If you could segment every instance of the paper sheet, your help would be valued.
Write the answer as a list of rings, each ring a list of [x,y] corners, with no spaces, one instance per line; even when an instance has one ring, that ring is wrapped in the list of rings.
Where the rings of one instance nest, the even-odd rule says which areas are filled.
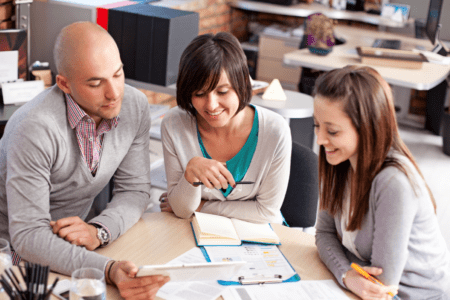
[[[229,279],[232,281],[238,281],[238,276],[243,276],[247,278],[263,277],[272,278],[276,275],[282,275],[282,280],[286,280],[295,275],[295,272],[290,265],[277,246],[271,245],[247,244],[243,244],[243,246],[234,247],[228,246],[218,246],[204,247],[206,250],[212,262],[229,261],[247,261],[247,265],[240,270],[239,274]]]
[[[217,299],[220,295],[227,287],[218,284],[217,281],[177,282],[171,283],[170,281],[158,291],[157,296],[167,300],[208,300]],[[204,263],[206,260],[200,249],[196,247],[190,250],[166,264],[168,265],[188,263]]]
[[[0,83],[3,82],[14,81],[18,79],[18,52],[19,51],[16,50],[12,51],[0,51]]]
[[[292,300],[296,300],[300,299],[305,300],[327,300],[331,299],[336,300],[349,300],[349,299],[337,284],[332,280],[308,281],[301,280],[301,281],[289,283],[260,285],[240,286],[230,289],[231,293],[227,293],[226,300],[271,300],[275,299]]]
[[[10,104],[17,104],[26,102],[31,100],[41,92],[45,89],[43,80],[37,80],[35,81],[30,81],[7,83],[3,83],[2,86],[3,102],[5,105]]]

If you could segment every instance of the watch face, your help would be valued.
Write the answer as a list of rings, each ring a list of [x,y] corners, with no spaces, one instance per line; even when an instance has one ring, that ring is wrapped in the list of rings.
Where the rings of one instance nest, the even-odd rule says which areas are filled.
[[[109,237],[107,231],[103,228],[98,228],[97,236],[101,243],[101,245],[103,245],[109,241]]]

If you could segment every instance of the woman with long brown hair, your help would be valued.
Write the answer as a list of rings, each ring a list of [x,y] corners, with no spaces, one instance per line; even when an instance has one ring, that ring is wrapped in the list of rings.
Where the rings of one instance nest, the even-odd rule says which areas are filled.
[[[316,229],[316,243],[321,258],[342,285],[364,299],[390,299],[389,293],[398,295],[404,299],[450,299],[450,255],[440,231],[435,213],[436,207],[434,199],[413,157],[399,136],[392,94],[389,86],[374,69],[367,67],[348,66],[324,74],[317,81],[315,90],[314,113],[315,130],[320,148],[319,160],[320,208]],[[352,262],[359,263],[370,274],[376,276],[385,286],[374,284],[360,275],[350,267]]]

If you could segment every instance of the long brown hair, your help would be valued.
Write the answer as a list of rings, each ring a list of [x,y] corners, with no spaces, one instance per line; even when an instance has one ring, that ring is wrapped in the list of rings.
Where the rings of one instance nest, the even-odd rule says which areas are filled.
[[[376,175],[387,166],[395,166],[407,176],[413,188],[417,188],[417,183],[413,180],[407,167],[396,159],[387,155],[392,148],[409,159],[423,179],[422,175],[412,155],[400,137],[398,130],[392,93],[390,87],[377,71],[369,67],[353,66],[348,66],[343,68],[330,71],[320,76],[316,83],[314,94],[333,102],[343,102],[344,111],[351,120],[359,136],[357,155],[357,165],[354,174],[348,160],[335,166],[328,163],[326,159],[324,146],[320,146],[319,161],[320,208],[326,210],[333,216],[342,210],[343,197],[349,178],[351,178],[349,222],[346,230],[353,231],[360,228],[365,215],[369,207],[369,195],[372,182]],[[427,184],[426,186],[435,210],[436,206],[434,198]]]

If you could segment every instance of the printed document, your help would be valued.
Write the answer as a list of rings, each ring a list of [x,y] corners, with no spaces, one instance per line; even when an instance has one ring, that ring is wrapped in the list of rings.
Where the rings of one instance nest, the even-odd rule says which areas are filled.
[[[296,273],[276,245],[243,244],[242,246],[208,246],[204,247],[211,261],[211,262],[230,261],[247,261],[247,264],[239,270],[239,274],[229,279],[231,281],[239,281],[238,277],[243,275],[245,279],[263,277],[274,278],[274,275],[281,275],[283,281],[288,279],[295,275]]]
[[[204,281],[182,282],[169,282],[158,291],[157,296],[167,300],[216,300],[227,287],[221,285],[216,281]],[[204,256],[199,248],[195,247],[178,257],[166,264],[167,265],[197,263],[203,263],[207,262]]]
[[[225,298],[225,300],[271,300],[275,299],[292,300],[296,300],[300,299],[305,300],[327,300],[331,299],[336,300],[349,300],[349,299],[338,285],[332,280],[316,280],[312,281],[300,280],[302,281],[278,284],[256,285],[242,286],[234,287],[227,291]]]

